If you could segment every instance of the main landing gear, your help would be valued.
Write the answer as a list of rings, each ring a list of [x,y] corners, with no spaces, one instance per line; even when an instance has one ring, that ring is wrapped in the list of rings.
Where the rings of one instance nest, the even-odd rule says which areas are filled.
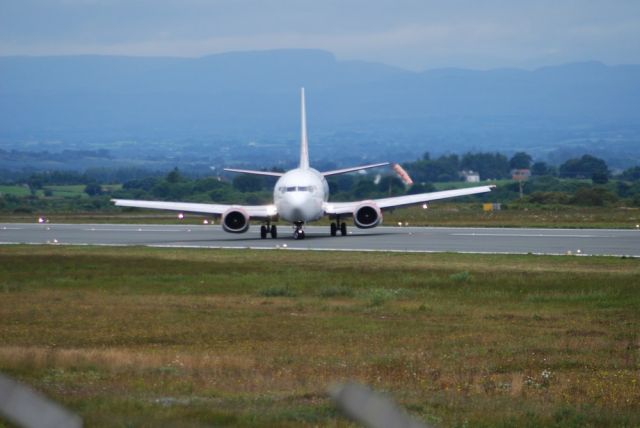
[[[305,233],[303,229],[303,222],[298,222],[294,223],[294,228],[293,238],[297,240],[300,240],[305,238]]]
[[[266,225],[262,225],[260,229],[260,233],[261,239],[266,239],[268,234],[270,234],[273,239],[277,238],[277,229],[276,225],[270,225],[268,222]]]
[[[336,217],[336,222],[332,222],[330,226],[331,237],[332,236],[336,236],[339,229],[341,236],[346,236],[347,234],[347,228],[346,223],[341,221],[339,217]]]

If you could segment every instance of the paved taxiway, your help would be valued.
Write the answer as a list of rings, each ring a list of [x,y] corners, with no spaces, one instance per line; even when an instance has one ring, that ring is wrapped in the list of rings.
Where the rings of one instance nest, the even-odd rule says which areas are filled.
[[[0,225],[0,244],[62,244],[131,245],[218,248],[276,248],[330,250],[358,250],[434,252],[511,253],[608,255],[640,257],[640,230],[492,228],[399,227],[382,227],[366,230],[350,227],[348,236],[331,237],[327,226],[312,226],[305,228],[307,239],[299,241],[293,240],[289,226],[279,226],[280,238],[260,240],[258,226],[253,226],[246,234],[231,234],[224,232],[219,225],[135,225],[113,224],[41,224],[8,223]]]

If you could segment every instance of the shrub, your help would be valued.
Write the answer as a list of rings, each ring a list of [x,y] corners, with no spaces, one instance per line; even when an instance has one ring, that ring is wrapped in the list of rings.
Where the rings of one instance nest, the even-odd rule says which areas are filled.
[[[471,276],[469,272],[467,271],[464,271],[456,273],[449,275],[449,279],[456,282],[466,282],[470,280]]]
[[[568,204],[571,200],[570,195],[564,192],[533,192],[529,197],[529,202],[541,204]]]
[[[263,289],[259,291],[259,295],[266,297],[295,297],[296,293],[291,289],[290,289],[288,285],[283,286],[274,286]]]
[[[391,290],[383,288],[376,288],[371,290],[370,295],[370,306],[380,306],[387,302],[395,297],[395,293]]]
[[[352,288],[347,286],[342,286],[338,285],[336,286],[330,286],[322,287],[319,291],[320,296],[325,298],[332,297],[354,297],[354,292]]]
[[[616,195],[601,187],[583,187],[578,189],[572,199],[572,203],[585,206],[602,206],[609,202],[615,202],[617,199]]]

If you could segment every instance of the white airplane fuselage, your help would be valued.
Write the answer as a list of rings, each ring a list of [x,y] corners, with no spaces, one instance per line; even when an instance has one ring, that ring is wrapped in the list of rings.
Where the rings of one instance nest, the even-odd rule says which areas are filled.
[[[324,176],[319,172],[312,168],[297,168],[287,172],[279,178],[275,186],[273,197],[278,214],[281,219],[293,223],[304,223],[317,220],[324,216],[324,203],[328,200],[329,194],[329,186]]]

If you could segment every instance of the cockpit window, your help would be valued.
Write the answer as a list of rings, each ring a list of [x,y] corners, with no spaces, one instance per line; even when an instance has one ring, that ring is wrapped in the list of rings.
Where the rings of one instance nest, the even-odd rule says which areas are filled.
[[[286,191],[287,192],[293,192],[297,191],[302,192],[314,192],[315,190],[315,186],[290,186],[292,187],[288,187],[284,188],[285,187],[280,188],[282,192]]]

